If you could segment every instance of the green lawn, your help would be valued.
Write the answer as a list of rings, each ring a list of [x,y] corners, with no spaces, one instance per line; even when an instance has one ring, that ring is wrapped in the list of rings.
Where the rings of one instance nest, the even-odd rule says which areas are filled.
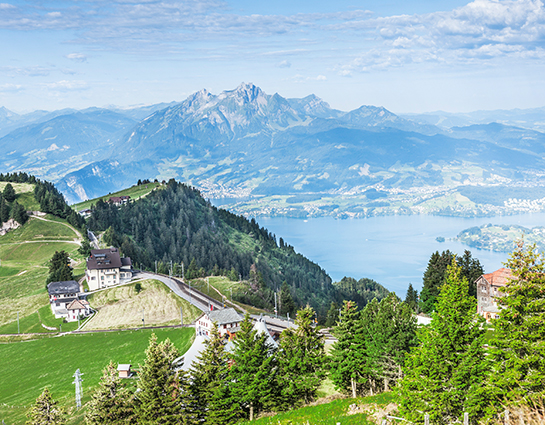
[[[384,393],[376,396],[366,397],[356,399],[348,398],[334,400],[328,403],[309,406],[283,413],[261,418],[251,422],[240,422],[239,425],[247,425],[251,424],[260,425],[335,425],[339,423],[342,425],[368,425],[375,424],[376,422],[369,420],[367,413],[359,413],[347,415],[350,405],[356,404],[370,411],[375,411],[395,401],[392,393]]]
[[[0,239],[0,243],[5,244],[26,241],[55,240],[63,240],[72,241],[79,236],[72,228],[61,224],[64,222],[54,222],[41,220],[37,218],[32,218],[24,226],[9,232]]]
[[[25,207],[26,210],[35,211],[40,210],[39,204],[34,198],[34,193],[33,195],[35,185],[27,183],[10,183],[14,189],[16,193],[16,201]],[[0,182],[0,191],[1,193],[9,182]]]
[[[77,211],[90,208],[93,205],[100,199],[107,201],[110,197],[129,196],[134,200],[144,196],[151,192],[154,189],[160,186],[160,183],[149,183],[149,184],[137,186],[136,185],[126,189],[113,193],[105,195],[101,197],[90,200],[84,201],[80,203],[71,206]]]
[[[169,338],[183,354],[189,347],[195,331],[191,328],[164,329],[69,335],[0,345],[0,377],[0,418],[7,424],[24,424],[26,410],[40,394],[45,386],[49,386],[54,399],[59,401],[62,406],[69,409],[74,409],[74,394],[73,375],[78,367],[83,374],[83,404],[87,403],[90,399],[93,388],[98,384],[102,370],[111,360],[117,363],[130,363],[135,367],[144,362],[146,349],[151,334],[155,333],[160,341]]]

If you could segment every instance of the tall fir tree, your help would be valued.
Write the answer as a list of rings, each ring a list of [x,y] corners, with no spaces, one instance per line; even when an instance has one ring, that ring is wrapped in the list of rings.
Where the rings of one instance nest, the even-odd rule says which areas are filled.
[[[85,417],[86,424],[90,425],[123,424],[130,424],[135,422],[134,409],[132,401],[133,396],[124,388],[118,375],[118,372],[113,362],[110,362],[108,366],[103,371],[103,375],[98,386],[94,392],[92,398],[87,407],[87,411]]]
[[[511,270],[513,277],[502,290],[503,296],[498,298],[498,303],[501,307],[499,318],[493,322],[495,330],[493,339],[490,344],[490,356],[493,366],[493,371],[490,376],[489,385],[492,395],[496,399],[503,399],[509,402],[519,401],[525,398],[531,402],[545,394],[545,256],[536,249],[535,245],[525,246],[521,240],[505,265]]]
[[[292,317],[296,310],[296,307],[291,294],[289,286],[285,280],[281,286],[279,299],[280,309],[279,313],[283,316],[291,315]]]
[[[248,313],[241,323],[239,331],[234,340],[234,348],[231,354],[231,366],[229,370],[230,392],[233,402],[239,403],[245,416],[252,420],[261,411],[265,408],[272,405],[277,393],[275,372],[277,368],[274,350],[267,342],[267,336],[263,333],[258,334],[254,329]]]
[[[280,405],[284,407],[293,407],[303,403],[308,404],[316,398],[317,391],[325,375],[325,362],[324,337],[319,333],[314,325],[315,311],[308,306],[297,312],[295,323],[297,327],[284,330],[280,336],[278,355],[279,370],[278,374],[279,386],[281,388]]]
[[[418,298],[418,292],[417,290],[413,288],[412,283],[409,283],[409,287],[408,287],[406,295],[405,302],[414,313],[418,313],[419,311]]]
[[[183,419],[182,410],[181,391],[184,386],[180,382],[179,376],[174,369],[173,363],[175,359],[179,357],[179,353],[169,339],[158,343],[156,335],[152,334],[146,353],[146,359],[144,365],[140,366],[137,397],[136,411],[139,424],[145,425],[180,424]]]
[[[477,258],[474,258],[469,250],[465,250],[463,256],[457,258],[457,262],[460,266],[462,275],[467,278],[469,285],[469,294],[473,297],[477,298],[476,281],[484,272],[484,269],[480,262]]]
[[[59,407],[57,402],[52,397],[48,387],[45,387],[41,395],[36,400],[35,404],[30,409],[27,414],[28,421],[25,423],[28,425],[62,425],[66,423],[66,416],[63,410]]]
[[[357,305],[351,301],[345,301],[341,313],[339,321],[333,332],[337,339],[333,346],[329,362],[330,376],[333,383],[337,389],[349,393],[355,398],[361,390],[362,385],[367,384],[368,376],[363,372],[366,368],[366,348],[363,330],[360,325],[360,315],[357,309]]]
[[[330,308],[327,313],[325,325],[327,327],[331,327],[335,326],[339,318],[339,307],[337,303],[333,301],[330,305]]]
[[[4,187],[3,193],[3,197],[6,201],[11,203],[12,202],[16,199],[16,193],[13,187],[10,183],[6,183],[8,184]]]
[[[448,266],[452,263],[452,259],[456,257],[448,249],[440,254],[438,251],[432,254],[423,277],[423,287],[420,296],[420,308],[422,312],[429,314],[434,311],[436,302],[445,279],[445,274]]]
[[[381,300],[377,310],[371,314],[367,323],[361,324],[369,330],[370,338],[368,338],[368,353],[373,358],[374,376],[382,380],[384,391],[388,391],[402,376],[402,368],[407,353],[417,344],[416,333],[416,320],[413,315],[413,311],[407,303],[403,303],[394,293],[389,293],[387,297]],[[361,317],[365,317],[365,309]]]
[[[431,324],[420,328],[418,334],[420,345],[414,348],[408,356],[403,369],[405,376],[401,379],[397,388],[400,412],[404,418],[415,423],[423,423],[425,413],[429,413],[431,422],[435,424],[451,423],[463,420],[463,412],[468,412],[471,423],[476,423],[483,414],[488,402],[483,389],[483,384],[489,369],[489,365],[484,352],[484,331],[476,313],[476,300],[469,296],[468,280],[462,276],[460,267],[454,261],[449,267],[445,284],[442,288]]]
[[[10,217],[10,207],[6,200],[2,198],[0,201],[0,223],[3,223],[8,221]]]
[[[218,407],[222,410],[226,407],[219,405],[219,400],[215,398],[216,393],[218,392],[225,396],[225,392],[229,389],[225,388],[228,372],[228,361],[223,338],[220,334],[218,327],[214,324],[210,332],[210,338],[205,341],[205,348],[197,358],[197,362],[193,364],[190,370],[191,392],[194,399],[195,406],[193,410],[196,412],[199,421],[207,425],[229,423],[225,420],[232,420],[232,414],[227,414],[225,418],[222,411],[216,411]]]
[[[68,253],[64,251],[56,251],[53,256],[49,263],[49,274],[46,282],[46,286],[50,282],[67,281],[73,280],[73,275],[72,270],[70,266],[70,261]]]

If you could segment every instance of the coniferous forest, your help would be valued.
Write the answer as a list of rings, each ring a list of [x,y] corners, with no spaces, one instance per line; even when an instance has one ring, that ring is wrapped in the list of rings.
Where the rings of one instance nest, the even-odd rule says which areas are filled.
[[[332,301],[342,302],[346,297],[346,292],[357,294],[357,286],[363,292],[380,288],[381,293],[387,291],[375,282],[362,288],[358,285],[334,285],[325,270],[302,255],[295,252],[294,248],[262,227],[257,222],[215,207],[205,200],[196,189],[171,179],[164,187],[153,191],[146,197],[119,207],[100,200],[92,207],[92,214],[88,221],[89,228],[94,231],[104,231],[104,239],[108,244],[119,247],[125,256],[129,256],[137,267],[152,270],[158,260],[158,271],[168,273],[171,261],[178,272],[184,263],[185,277],[190,279],[210,275],[227,275],[234,279],[242,279],[250,281],[250,290],[243,293],[234,294],[239,301],[265,308],[272,308],[274,304],[274,293],[286,282],[293,300],[297,306],[311,305],[323,319]],[[361,308],[377,294],[373,293],[371,297],[357,296]]]

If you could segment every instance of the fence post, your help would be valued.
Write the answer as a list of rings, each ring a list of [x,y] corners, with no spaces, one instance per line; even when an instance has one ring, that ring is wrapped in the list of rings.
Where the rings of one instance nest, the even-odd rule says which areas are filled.
[[[464,412],[464,416],[463,423],[465,425],[469,425],[469,416],[468,412]]]
[[[425,413],[424,421],[425,425],[429,425],[429,414],[427,413]]]
[[[509,417],[509,412],[506,408],[505,413],[505,425],[509,425],[510,422]]]

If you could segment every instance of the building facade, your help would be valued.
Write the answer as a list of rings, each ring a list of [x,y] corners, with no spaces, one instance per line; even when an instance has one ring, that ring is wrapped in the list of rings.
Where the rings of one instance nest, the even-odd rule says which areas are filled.
[[[92,250],[91,254],[87,260],[86,278],[90,291],[92,291],[126,282],[132,279],[132,263],[130,257],[121,258],[117,248],[112,247],[107,249]]]
[[[203,314],[195,321],[195,325],[197,334],[209,335],[214,323],[218,326],[219,331],[222,336],[226,335],[226,334],[230,336],[239,330],[239,326],[242,321],[242,317],[236,312],[234,308],[226,308],[219,310],[213,310]]]
[[[80,293],[83,292],[79,283],[74,280],[70,281],[51,282],[47,286],[51,308],[55,318],[63,318],[69,321],[76,321],[81,317],[87,317],[90,313],[90,308],[89,303],[85,300],[80,298]]]
[[[513,276],[510,269],[505,268],[501,268],[491,273],[481,275],[476,281],[477,297],[478,304],[477,309],[478,314],[482,315],[487,320],[494,319],[499,317],[500,308],[498,305],[498,299],[504,294],[499,290],[506,285]]]

